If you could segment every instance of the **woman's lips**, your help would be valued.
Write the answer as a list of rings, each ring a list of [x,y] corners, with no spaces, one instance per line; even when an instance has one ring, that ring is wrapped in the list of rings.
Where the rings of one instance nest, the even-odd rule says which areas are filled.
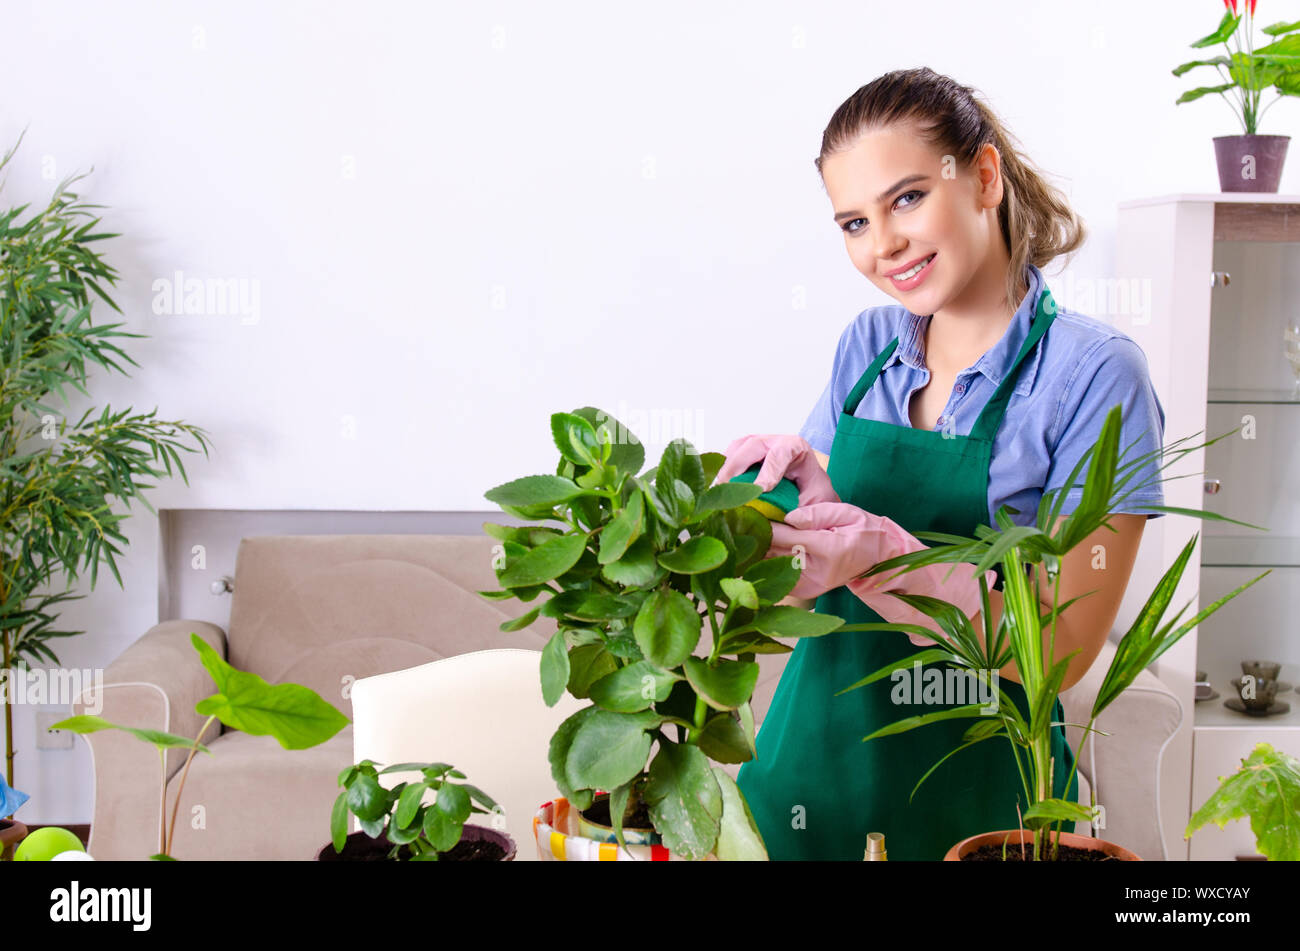
[[[902,280],[892,277],[890,279],[895,287],[900,290],[910,290],[916,287],[925,280],[932,269],[933,263],[937,256],[937,252],[931,254],[929,258],[919,272],[915,273],[912,277]]]

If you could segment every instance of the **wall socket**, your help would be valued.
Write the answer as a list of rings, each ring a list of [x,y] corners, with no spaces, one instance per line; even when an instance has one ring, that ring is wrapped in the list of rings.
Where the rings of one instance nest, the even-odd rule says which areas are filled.
[[[37,737],[36,746],[38,750],[70,750],[74,747],[73,732],[66,730],[60,730],[49,732],[48,728],[53,724],[68,718],[69,714],[63,711],[37,711],[35,715]]]

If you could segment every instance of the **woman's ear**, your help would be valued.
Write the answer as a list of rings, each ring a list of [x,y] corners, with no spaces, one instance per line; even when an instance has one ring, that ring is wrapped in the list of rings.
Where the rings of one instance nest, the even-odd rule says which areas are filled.
[[[975,170],[979,187],[979,198],[981,206],[985,208],[996,208],[1001,204],[1004,193],[1004,185],[1000,155],[993,143],[985,143],[977,154],[975,162]]]

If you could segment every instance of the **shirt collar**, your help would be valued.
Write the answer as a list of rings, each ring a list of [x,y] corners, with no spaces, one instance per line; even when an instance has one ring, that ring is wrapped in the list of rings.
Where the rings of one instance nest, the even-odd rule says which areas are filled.
[[[970,368],[981,373],[995,385],[1000,384],[1006,371],[1023,345],[1037,310],[1038,300],[1046,286],[1041,271],[1031,264],[1026,267],[1029,287],[1002,338]],[[925,332],[930,319],[930,315],[916,315],[908,312],[898,335],[899,345],[882,367],[882,371],[898,361],[919,370],[925,370],[923,350]],[[1032,390],[1042,350],[1042,346],[1035,346],[1027,356],[1013,392],[1026,397]]]

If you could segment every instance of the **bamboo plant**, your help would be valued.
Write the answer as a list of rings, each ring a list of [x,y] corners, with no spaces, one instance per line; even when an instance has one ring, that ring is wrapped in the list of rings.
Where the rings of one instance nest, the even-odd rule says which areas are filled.
[[[899,720],[864,737],[864,742],[952,718],[977,718],[958,745],[921,775],[912,794],[944,760],[977,743],[1003,736],[1009,743],[1020,775],[1027,806],[1021,819],[1032,832],[1034,860],[1057,858],[1061,823],[1095,820],[1095,796],[1091,808],[1052,796],[1054,763],[1050,755],[1051,716],[1071,659],[1078,651],[1057,659],[1055,650],[1056,618],[1084,594],[1060,604],[1060,559],[1102,526],[1114,531],[1108,520],[1130,496],[1152,482],[1124,491],[1147,461],[1161,454],[1159,449],[1122,464],[1118,450],[1121,420],[1119,405],[1109,411],[1097,442],[1079,460],[1065,486],[1043,493],[1034,526],[1015,526],[1005,505],[995,514],[999,529],[978,525],[973,537],[934,532],[914,533],[932,547],[879,562],[859,577],[941,563],[975,563],[980,588],[982,629],[979,633],[961,610],[941,599],[895,592],[895,596],[937,622],[942,633],[920,625],[890,622],[848,624],[839,630],[900,630],[932,638],[936,644],[875,671],[836,694],[863,687],[915,663],[949,665],[979,678],[998,699],[995,712],[987,713],[987,703],[971,703]],[[1085,726],[1082,740],[1066,783],[1067,789],[1090,735],[1099,714],[1132,683],[1139,673],[1221,606],[1271,572],[1265,571],[1178,624],[1190,601],[1167,623],[1163,619],[1196,542],[1195,533],[1163,576],[1117,647]],[[1004,578],[1002,617],[994,631],[984,572],[999,564]],[[1013,660],[1029,706],[1021,711],[992,676]],[[1080,503],[1070,517],[1055,525],[1068,489],[1075,487],[1084,465],[1089,468]],[[1217,520],[1259,528],[1213,512],[1144,503],[1143,509]],[[1044,614],[1034,579],[1041,564],[1053,591],[1052,608]],[[1178,448],[1192,436],[1171,444],[1161,471],[1188,452],[1214,444],[1231,432],[1198,446]],[[1049,630],[1044,661],[1043,628]]]
[[[115,329],[124,324],[91,325],[92,293],[121,314],[103,285],[116,285],[119,274],[90,245],[118,235],[94,231],[100,219],[69,188],[83,174],[62,181],[47,206],[19,223],[27,204],[0,213],[0,473],[0,670],[6,671],[36,663],[60,663],[50,642],[84,632],[56,630],[58,603],[81,598],[68,590],[88,566],[93,590],[100,561],[105,559],[121,587],[122,580],[113,557],[127,541],[117,524],[129,515],[112,512],[112,501],[138,499],[154,513],[142,490],[155,487],[147,480],[172,475],[173,462],[188,485],[178,448],[196,452],[175,437],[185,433],[195,438],[206,454],[205,430],[181,422],[156,419],[157,410],[144,414],[88,409],[75,424],[47,402],[54,393],[68,403],[67,386],[87,395],[88,364],[125,373],[115,357],[138,365],[109,338],[145,336]],[[6,775],[13,786],[15,751],[11,705],[4,704]],[[0,159],[3,171],[22,140]]]

